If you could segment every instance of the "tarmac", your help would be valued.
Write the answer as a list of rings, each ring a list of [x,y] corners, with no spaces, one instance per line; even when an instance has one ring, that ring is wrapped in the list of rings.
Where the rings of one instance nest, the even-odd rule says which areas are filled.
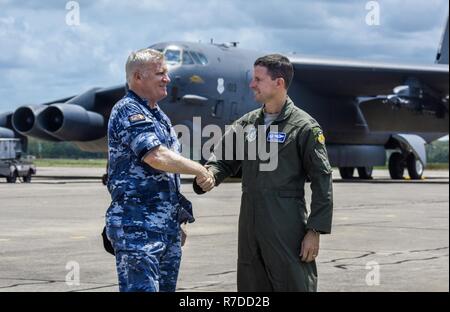
[[[427,171],[425,180],[418,181],[391,181],[387,171],[376,170],[372,181],[342,181],[335,175],[333,231],[331,235],[322,235],[320,252],[317,261],[319,276],[319,292],[370,292],[449,291],[449,171]],[[38,168],[38,174],[31,183],[6,184],[3,178],[0,182],[0,292],[118,292],[114,257],[104,251],[100,235],[104,224],[104,214],[109,204],[109,194],[100,179],[105,169],[87,168]],[[177,291],[203,291],[207,292],[236,291],[237,232],[241,189],[239,181],[231,181],[201,197],[192,192],[192,177],[183,176],[182,192],[193,202],[197,222],[187,225],[188,237],[183,254]],[[307,203],[311,195],[307,185]]]

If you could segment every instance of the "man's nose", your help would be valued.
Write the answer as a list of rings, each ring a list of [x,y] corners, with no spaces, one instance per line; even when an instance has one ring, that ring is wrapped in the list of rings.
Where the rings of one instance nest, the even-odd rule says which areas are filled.
[[[170,81],[171,81],[169,76],[167,75],[166,74],[163,78],[163,81],[166,83],[170,83]]]

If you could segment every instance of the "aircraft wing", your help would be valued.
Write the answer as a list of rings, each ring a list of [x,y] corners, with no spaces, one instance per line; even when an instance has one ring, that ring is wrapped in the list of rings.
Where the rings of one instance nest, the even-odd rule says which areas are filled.
[[[76,96],[72,96],[68,97],[52,101],[51,102],[39,103],[41,105],[49,105],[57,103],[63,103],[68,101],[75,97]]]
[[[298,58],[290,56],[289,57],[295,68],[295,81],[314,89],[323,94],[360,97],[365,96],[373,96],[393,94],[393,89],[398,86],[405,85],[409,82],[413,81],[434,91],[439,97],[444,98],[449,95],[449,66],[444,64],[422,65],[403,65],[334,60]]]

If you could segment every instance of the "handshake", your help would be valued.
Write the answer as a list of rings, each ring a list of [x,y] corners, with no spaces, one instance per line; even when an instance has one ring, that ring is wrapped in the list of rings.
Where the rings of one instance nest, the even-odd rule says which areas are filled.
[[[208,170],[208,166],[205,166],[201,171],[196,177],[194,181],[194,191],[198,194],[202,194],[211,191],[215,186],[215,180],[214,176],[212,172]]]

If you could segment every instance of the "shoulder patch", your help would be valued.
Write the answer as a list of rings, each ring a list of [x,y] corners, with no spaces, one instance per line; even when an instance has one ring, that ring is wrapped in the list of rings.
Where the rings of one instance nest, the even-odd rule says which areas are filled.
[[[139,122],[140,121],[145,120],[145,116],[142,114],[136,114],[129,116],[128,119],[130,122],[131,123]]]
[[[325,137],[321,128],[319,127],[314,127],[312,130],[317,141],[318,142],[321,144],[325,144]]]

